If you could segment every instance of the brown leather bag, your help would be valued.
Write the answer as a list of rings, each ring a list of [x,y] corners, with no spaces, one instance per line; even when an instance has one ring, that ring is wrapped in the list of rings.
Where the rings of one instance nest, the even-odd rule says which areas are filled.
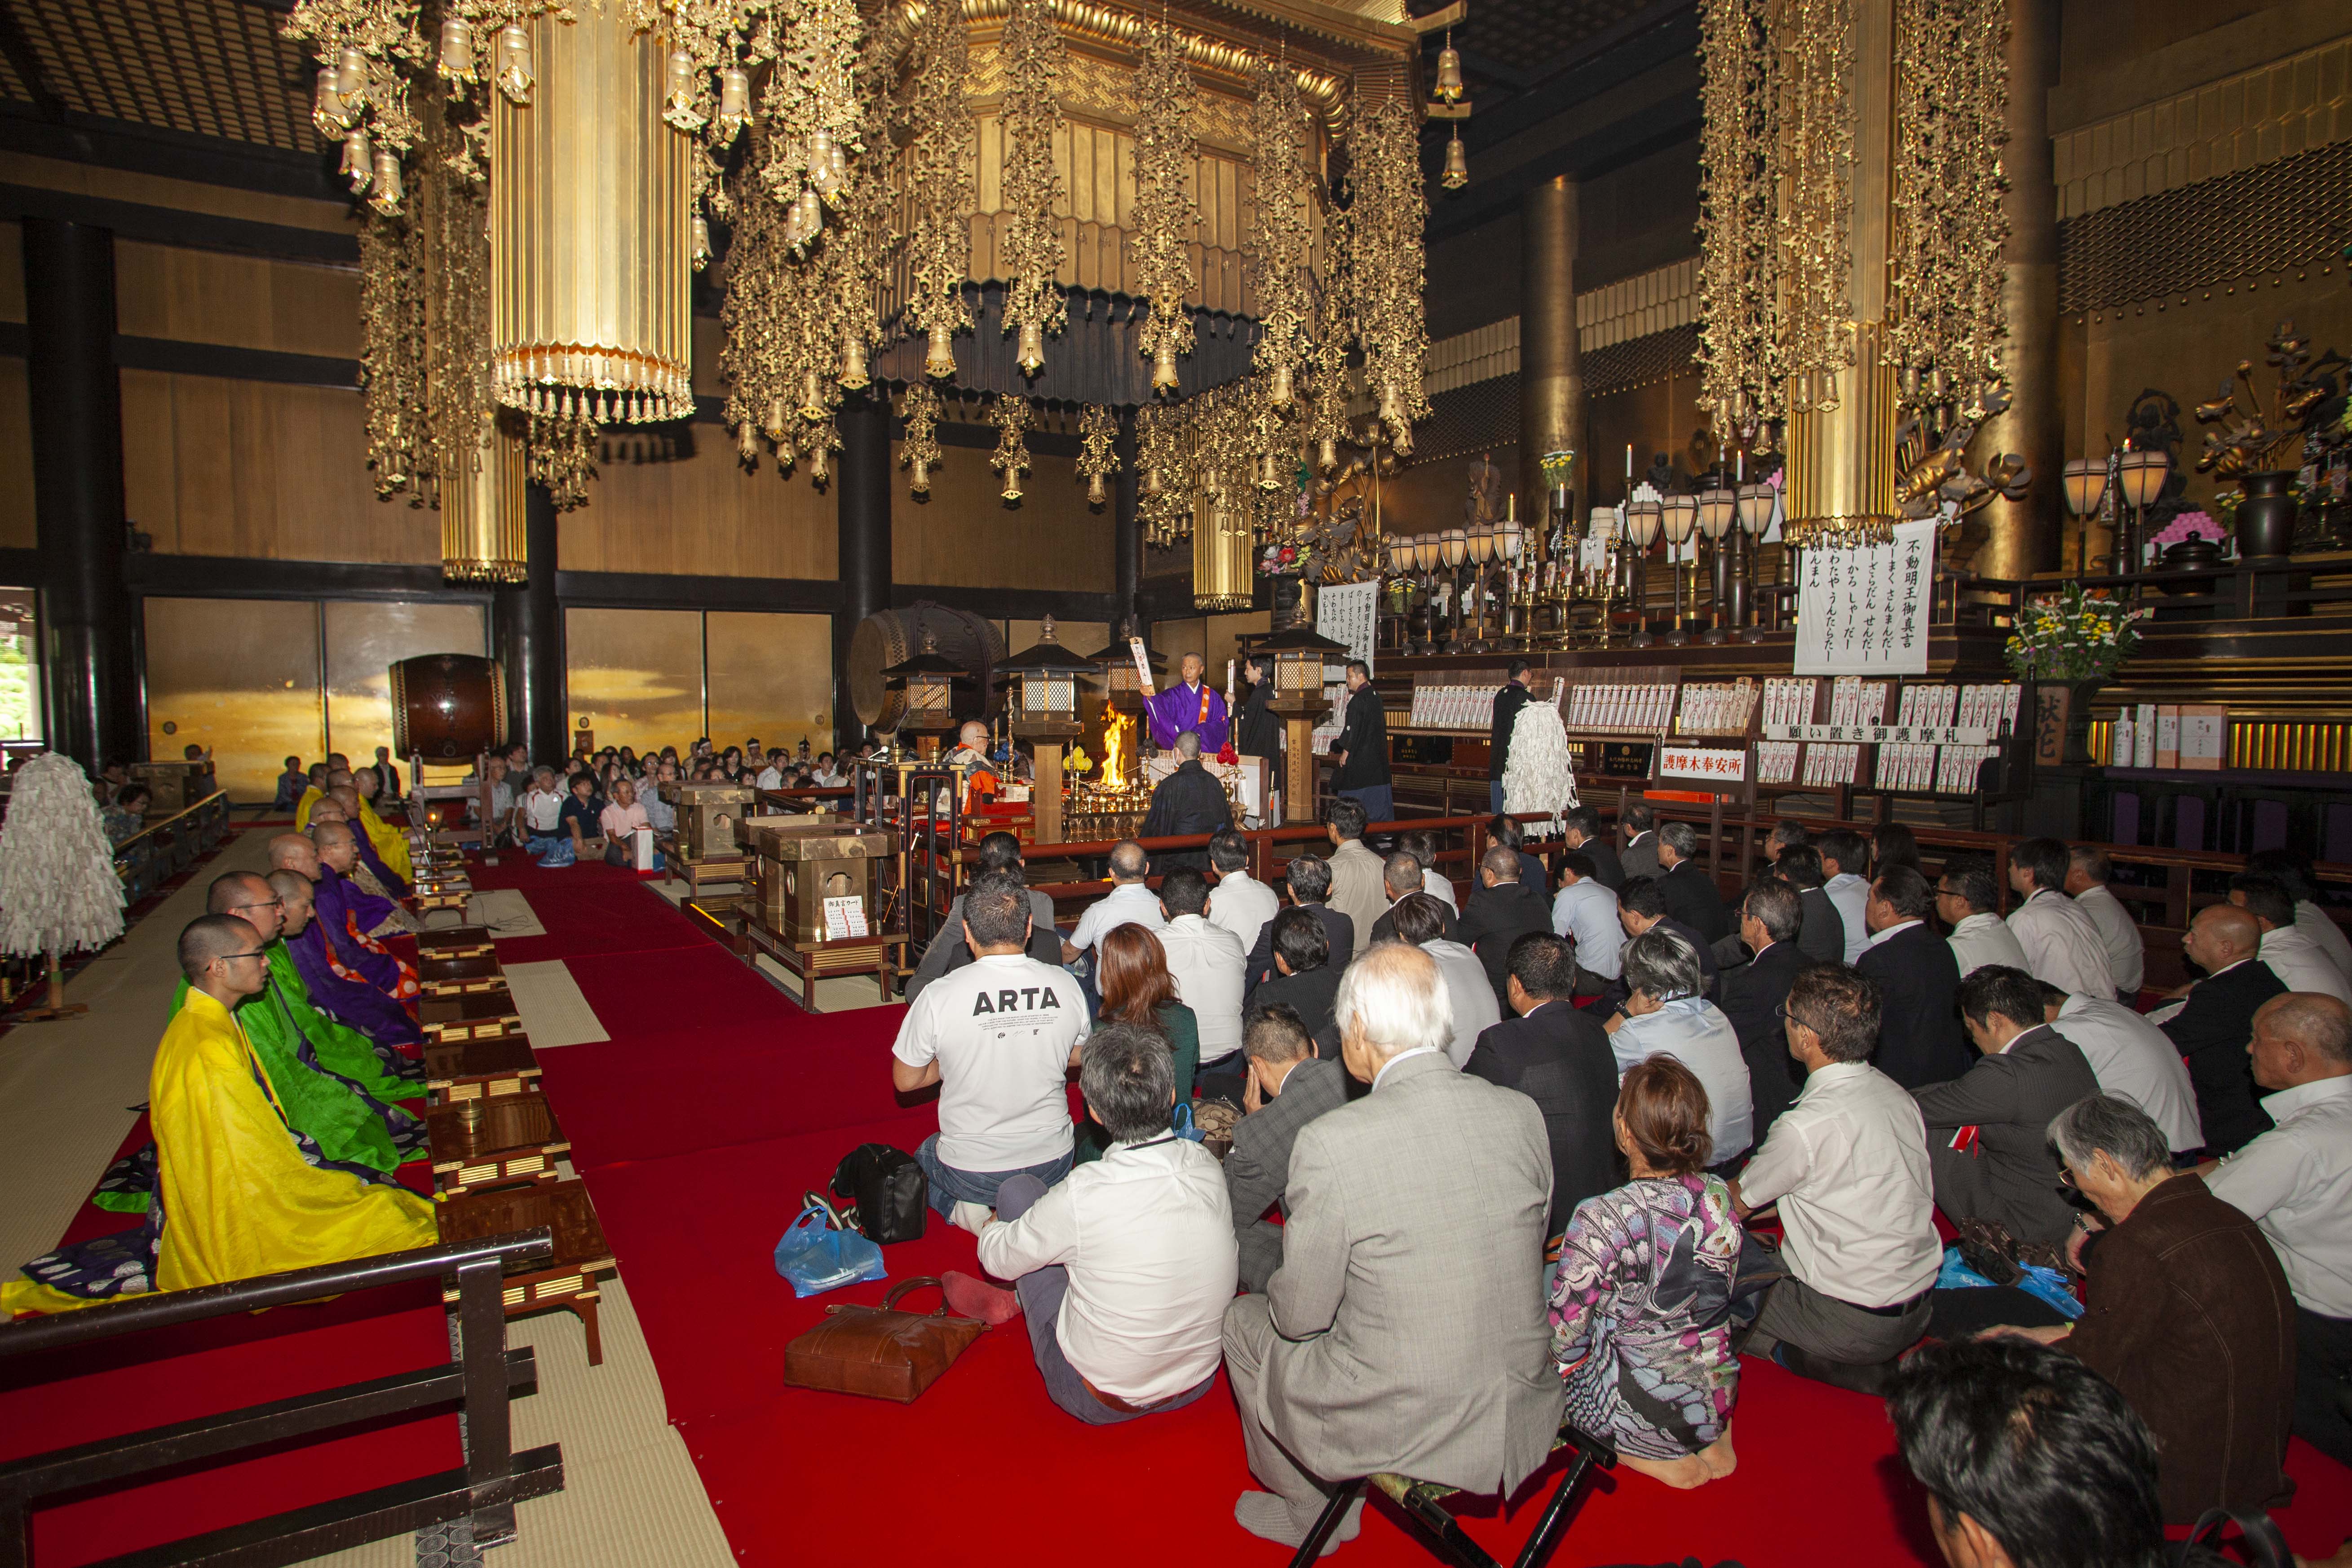
[[[949,1315],[944,1304],[929,1316],[895,1310],[897,1301],[910,1289],[941,1284],[935,1277],[916,1277],[891,1287],[880,1307],[830,1305],[827,1320],[793,1341],[787,1347],[784,1382],[788,1385],[911,1402],[942,1374],[987,1328],[978,1321]]]

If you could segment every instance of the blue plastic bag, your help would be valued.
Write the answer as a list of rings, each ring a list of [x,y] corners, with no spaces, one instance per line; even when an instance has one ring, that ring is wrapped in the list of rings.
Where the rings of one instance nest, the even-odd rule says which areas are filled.
[[[820,1204],[806,1207],[775,1247],[774,1262],[778,1272],[791,1283],[797,1298],[804,1298],[865,1280],[877,1280],[887,1278],[880,1247],[855,1231],[830,1228],[830,1213]]]
[[[2070,1321],[2080,1318],[2085,1310],[2068,1287],[2063,1276],[2056,1271],[2042,1266],[2021,1265],[2021,1276],[2015,1286],[2043,1301]]]
[[[1173,1108],[1171,1121],[1172,1131],[1181,1138],[1196,1142],[1203,1142],[1206,1131],[1195,1123],[1191,1102],[1181,1102]]]

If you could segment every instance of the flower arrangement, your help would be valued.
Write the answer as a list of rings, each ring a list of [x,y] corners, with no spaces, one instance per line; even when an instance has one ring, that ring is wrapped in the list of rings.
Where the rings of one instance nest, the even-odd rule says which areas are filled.
[[[2005,646],[2005,658],[2012,672],[2023,679],[2072,682],[2107,679],[2136,647],[2139,637],[2133,623],[2143,612],[2130,610],[2111,598],[2086,594],[2079,583],[2068,583],[2057,595],[2035,597],[2013,626]]]
[[[2204,510],[2190,510],[2177,514],[2150,542],[2154,546],[2166,547],[2197,538],[2219,544],[2225,542],[2228,536],[2221,525]]]

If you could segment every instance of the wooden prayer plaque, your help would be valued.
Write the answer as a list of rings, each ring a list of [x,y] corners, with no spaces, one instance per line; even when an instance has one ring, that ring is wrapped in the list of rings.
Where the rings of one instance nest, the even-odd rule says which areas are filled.
[[[425,1113],[435,1180],[445,1193],[457,1194],[485,1186],[555,1181],[557,1158],[568,1149],[544,1094],[517,1094],[429,1107]]]
[[[601,1364],[601,1344],[595,1311],[598,1275],[611,1272],[615,1265],[583,1184],[574,1178],[534,1186],[471,1193],[446,1198],[435,1206],[441,1241],[461,1242],[544,1227],[551,1233],[554,1257],[548,1264],[508,1271],[503,1298],[509,1318],[554,1307],[577,1312],[585,1326],[589,1364]],[[455,1288],[445,1288],[445,1302],[457,1301]]]

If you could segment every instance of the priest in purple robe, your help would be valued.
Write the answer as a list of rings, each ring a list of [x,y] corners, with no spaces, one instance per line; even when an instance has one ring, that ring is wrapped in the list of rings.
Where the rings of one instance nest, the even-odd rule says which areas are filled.
[[[289,889],[278,879],[289,873],[276,872],[271,884],[286,900],[285,943],[312,1002],[320,1012],[365,1035],[379,1045],[396,1047],[422,1046],[424,1036],[406,1008],[364,979],[342,961],[342,952],[355,944],[331,942],[325,920],[316,917],[313,906],[315,885],[307,899]]]
[[[1187,653],[1181,658],[1179,683],[1149,698],[1146,702],[1153,747],[1163,752],[1173,748],[1177,735],[1189,731],[1199,734],[1202,755],[1213,758],[1223,749],[1229,736],[1229,719],[1223,695],[1202,683],[1205,661],[1200,654]]]

